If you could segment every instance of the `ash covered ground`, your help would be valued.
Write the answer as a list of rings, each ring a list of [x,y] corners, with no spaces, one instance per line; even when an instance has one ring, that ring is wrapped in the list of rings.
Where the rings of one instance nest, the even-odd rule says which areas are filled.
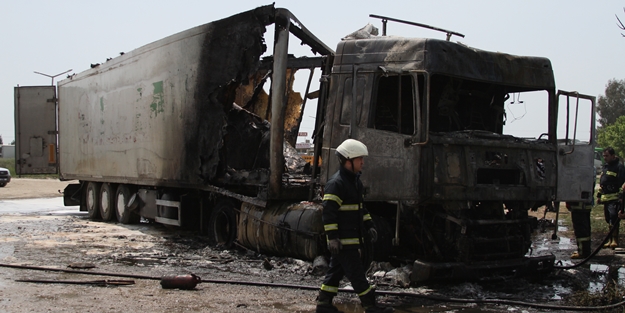
[[[121,312],[132,311],[173,312],[314,312],[315,298],[324,273],[323,264],[264,255],[239,247],[225,249],[209,245],[208,240],[194,232],[145,223],[129,225],[91,221],[84,214],[62,213],[3,213],[0,199],[0,263],[62,269],[73,267],[93,267],[79,271],[141,275],[155,279],[130,278],[0,267],[0,310],[4,312]],[[579,305],[582,298],[587,298],[590,305],[605,305],[607,300],[591,298],[593,294],[607,294],[606,287],[613,281],[622,286],[623,275],[622,270],[623,257],[611,250],[603,250],[585,266],[573,269],[557,270],[539,280],[511,279],[494,282],[459,282],[408,286],[405,280],[411,267],[401,264],[375,263],[369,274],[370,281],[378,286],[378,290],[420,295],[416,297],[389,295],[380,297],[381,302],[395,307],[397,312],[430,312],[434,311],[457,312],[545,312],[547,309],[515,304],[514,301],[554,305],[554,312],[569,311],[561,306]],[[574,235],[562,216],[568,213],[563,209],[559,225],[558,240],[552,240],[553,212],[546,215],[543,233],[540,226],[536,231],[532,253],[554,253],[562,265],[573,264],[569,258],[575,247]],[[194,274],[209,282],[200,283],[194,290],[162,289],[158,278],[163,276]],[[16,282],[20,279],[87,282],[96,280],[131,279],[135,284],[124,286],[107,286],[49,283]],[[344,312],[362,312],[357,297],[350,293],[341,293],[334,301]],[[241,282],[307,286],[314,290],[246,285]],[[497,299],[503,302],[480,303],[457,301],[464,299]],[[604,238],[593,238],[593,249]],[[344,280],[344,287],[350,288],[348,282]],[[536,213],[542,219],[543,211]]]

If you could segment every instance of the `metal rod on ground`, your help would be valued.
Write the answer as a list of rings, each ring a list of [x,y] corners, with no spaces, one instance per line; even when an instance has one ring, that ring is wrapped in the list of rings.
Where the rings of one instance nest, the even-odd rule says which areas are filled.
[[[132,285],[136,283],[132,280],[105,280],[83,281],[79,281],[57,280],[52,280],[30,279],[19,279],[15,282],[20,282],[43,283],[66,284],[91,285],[103,286],[112,285]]]
[[[554,231],[552,235],[552,240],[556,240],[558,237],[557,238],[558,222],[559,216],[560,202],[553,202],[554,207],[556,211],[556,216],[554,224]]]
[[[113,273],[92,271],[87,271],[67,269],[46,267],[34,266],[23,265],[7,264],[0,263],[0,267],[5,267],[21,269],[39,270],[48,271],[52,271],[70,273],[93,275],[110,276],[118,277],[135,278],[140,279],[161,280],[161,277],[157,277],[144,275],[128,274]]]

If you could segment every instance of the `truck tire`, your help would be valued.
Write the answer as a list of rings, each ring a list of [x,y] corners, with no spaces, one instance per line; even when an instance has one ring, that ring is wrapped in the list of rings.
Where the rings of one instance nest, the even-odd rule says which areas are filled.
[[[209,219],[208,232],[210,238],[213,243],[220,247],[227,248],[231,248],[236,237],[237,229],[237,224],[235,210],[235,203],[231,200],[223,199],[218,201],[212,211]]]
[[[7,183],[0,183],[0,187],[5,187]]]
[[[103,221],[111,221],[115,216],[113,207],[114,195],[114,190],[115,190],[113,185],[109,183],[102,183],[100,189],[100,215]]]
[[[390,261],[389,256],[393,255],[393,242],[394,234],[392,230],[393,229],[389,224],[388,220],[380,216],[371,214],[371,216],[378,234],[378,239],[376,243],[373,243],[373,250],[372,254],[373,260],[380,261]]]
[[[134,212],[128,207],[128,203],[131,197],[134,192],[129,186],[123,184],[119,184],[117,188],[114,199],[114,210],[118,221],[123,224],[137,224],[140,220],[140,216]]]
[[[85,191],[85,202],[87,209],[89,218],[92,220],[100,219],[100,212],[99,207],[100,201],[99,197],[100,191],[100,183],[94,182],[88,182]]]

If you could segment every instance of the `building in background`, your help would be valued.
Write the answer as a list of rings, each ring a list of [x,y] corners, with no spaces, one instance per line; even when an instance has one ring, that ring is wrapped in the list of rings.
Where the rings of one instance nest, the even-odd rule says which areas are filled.
[[[308,139],[304,142],[296,143],[296,149],[299,155],[308,163],[312,165],[314,153],[314,146]],[[321,158],[319,163],[320,165],[321,163]]]
[[[15,158],[15,145],[0,145],[0,158]]]

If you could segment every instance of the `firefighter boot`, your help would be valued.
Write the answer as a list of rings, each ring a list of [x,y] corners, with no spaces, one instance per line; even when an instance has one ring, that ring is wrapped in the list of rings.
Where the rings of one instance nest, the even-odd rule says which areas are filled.
[[[618,225],[615,225],[615,227],[617,227],[614,231],[612,236],[612,240],[609,247],[613,249],[618,247],[619,246],[618,242],[619,236],[619,230]]]
[[[318,297],[316,309],[316,313],[343,313],[343,312],[339,310],[332,304],[334,296],[337,294],[321,290]]]
[[[612,244],[613,238],[614,236],[612,235],[609,239],[602,247],[605,248],[610,248]],[[609,225],[611,230],[612,227],[614,227],[613,225]]]
[[[608,238],[610,239],[601,247],[606,248],[610,248],[610,247],[612,243],[612,238]]]
[[[366,294],[362,296],[360,296],[361,303],[366,313],[390,313],[395,311],[392,307],[385,307],[377,305],[376,301],[375,290],[373,289]]]
[[[586,258],[591,255],[589,254],[591,253],[590,248],[590,241],[585,241],[578,243],[578,251],[573,253],[571,256],[571,259],[582,259]]]

